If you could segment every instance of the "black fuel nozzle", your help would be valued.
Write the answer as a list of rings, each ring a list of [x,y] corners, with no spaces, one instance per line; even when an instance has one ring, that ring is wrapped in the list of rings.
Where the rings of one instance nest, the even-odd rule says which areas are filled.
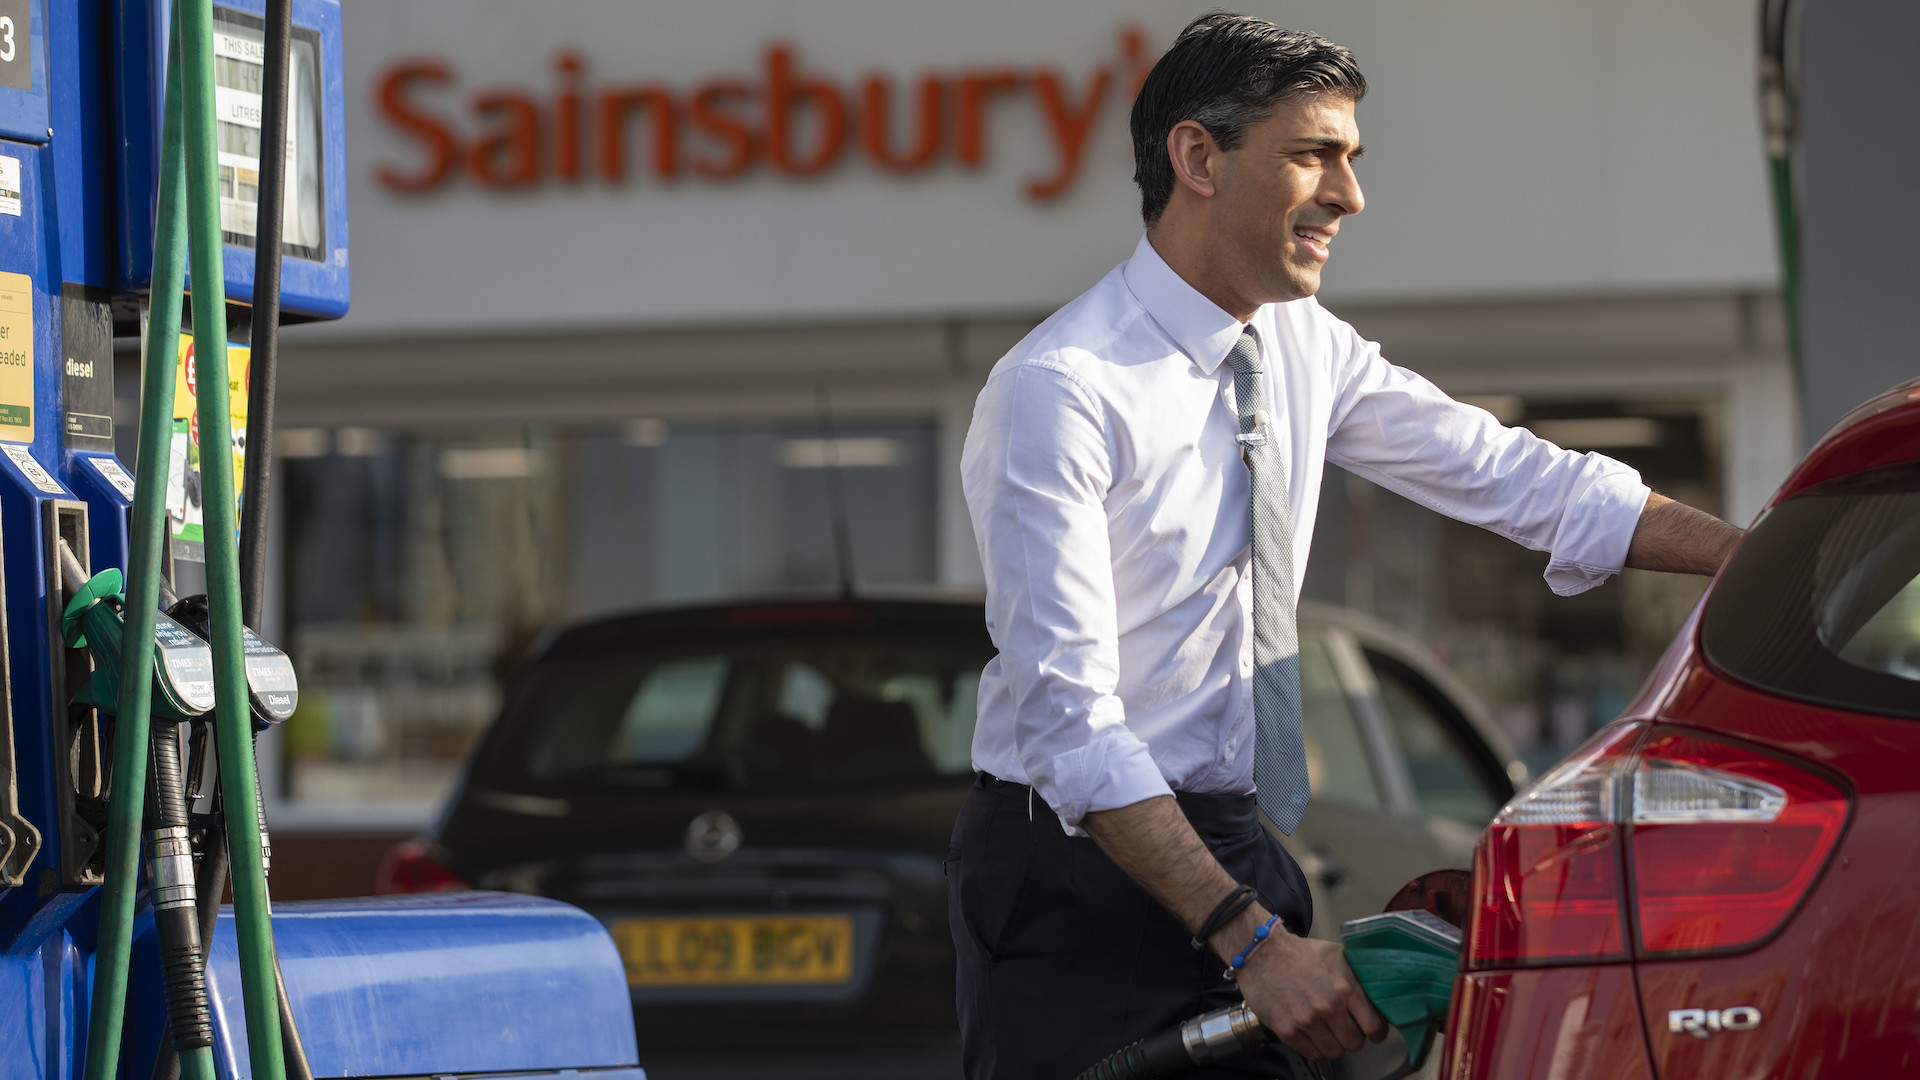
[[[297,707],[298,697],[297,677],[290,659],[284,651],[262,639],[250,629],[243,627],[243,653],[249,692],[250,709],[256,732],[289,719]],[[210,640],[210,618],[206,594],[197,594],[180,599],[168,609],[168,615],[204,641]]]

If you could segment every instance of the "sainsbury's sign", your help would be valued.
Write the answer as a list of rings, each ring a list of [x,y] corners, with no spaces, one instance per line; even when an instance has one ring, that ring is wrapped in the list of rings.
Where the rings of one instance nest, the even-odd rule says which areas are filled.
[[[1122,120],[1151,64],[1142,30],[1122,26],[1114,56],[1075,76],[1052,66],[977,65],[924,73],[900,84],[882,73],[845,81],[806,69],[795,46],[779,41],[764,48],[757,71],[719,74],[681,87],[654,80],[599,76],[580,50],[564,49],[553,58],[551,86],[543,89],[492,86],[465,92],[455,63],[428,55],[395,61],[376,78],[376,107],[388,125],[416,148],[411,160],[380,160],[373,169],[377,183],[395,193],[426,193],[465,180],[489,189],[518,190],[548,185],[622,184],[642,169],[660,181],[727,181],[761,168],[781,178],[810,179],[855,164],[889,174],[917,174],[946,164],[979,170],[991,155],[996,110],[1035,108],[1053,154],[1022,182],[1027,197],[1044,203],[1068,191],[1078,176],[1088,139],[1102,117],[1118,111]]]

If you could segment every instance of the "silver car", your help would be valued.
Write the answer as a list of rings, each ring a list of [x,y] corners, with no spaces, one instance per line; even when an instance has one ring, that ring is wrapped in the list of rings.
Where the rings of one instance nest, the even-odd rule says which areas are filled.
[[[1306,748],[1314,798],[1293,836],[1280,838],[1305,871],[1314,891],[1314,936],[1336,939],[1341,922],[1380,912],[1396,891],[1415,877],[1438,868],[1468,868],[1480,830],[1527,779],[1526,767],[1474,697],[1411,636],[1367,615],[1308,602],[1300,606],[1301,666]]]

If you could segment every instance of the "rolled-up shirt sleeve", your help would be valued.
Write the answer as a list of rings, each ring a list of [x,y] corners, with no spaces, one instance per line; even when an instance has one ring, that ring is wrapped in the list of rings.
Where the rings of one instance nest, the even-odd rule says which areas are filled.
[[[1336,377],[1336,399],[1329,426],[1328,460],[1441,513],[1487,529],[1530,548],[1551,552],[1544,578],[1557,595],[1573,595],[1595,587],[1623,568],[1630,541],[1650,492],[1635,469],[1596,452],[1579,453],[1556,446],[1525,429],[1507,427],[1483,409],[1452,400],[1422,376],[1385,362],[1376,346],[1343,327],[1351,339]]]
[[[1118,687],[1119,635],[1105,500],[1113,472],[1104,416],[1097,401],[1066,367],[1035,358],[998,371],[980,395],[962,459],[963,482],[988,587],[988,622],[1013,703],[1012,737],[1027,778],[1073,834],[1086,813],[1122,807],[1171,792],[1147,747],[1128,727]],[[1005,717],[982,717],[982,723],[1005,722]]]

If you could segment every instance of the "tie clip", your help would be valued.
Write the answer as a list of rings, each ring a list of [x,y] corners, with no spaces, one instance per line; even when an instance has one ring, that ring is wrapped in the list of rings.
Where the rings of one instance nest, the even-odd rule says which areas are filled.
[[[1252,430],[1237,435],[1238,442],[1244,446],[1263,446],[1266,442],[1265,430],[1268,420],[1266,410],[1255,410],[1252,415]]]

